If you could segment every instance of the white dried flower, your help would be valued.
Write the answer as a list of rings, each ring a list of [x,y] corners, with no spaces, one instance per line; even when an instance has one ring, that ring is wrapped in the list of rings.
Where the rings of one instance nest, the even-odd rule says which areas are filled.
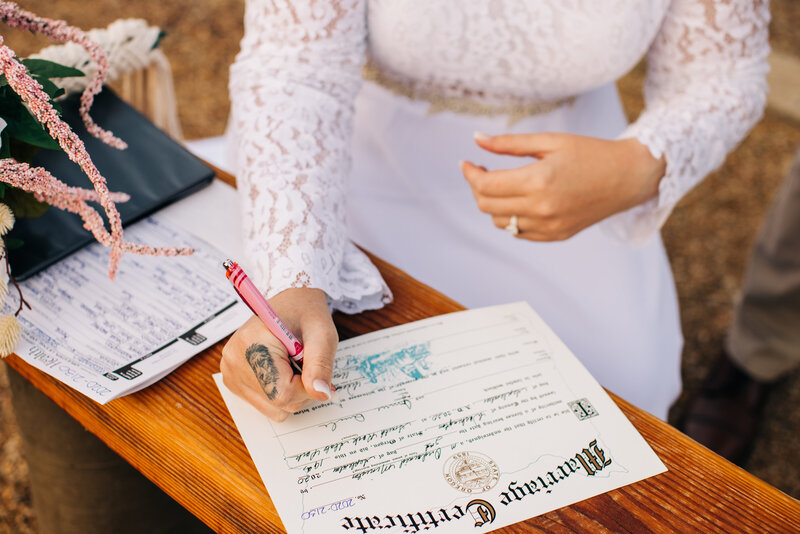
[[[0,357],[5,357],[12,354],[20,338],[22,330],[19,322],[15,315],[7,315],[5,316],[0,316]]]
[[[5,235],[13,226],[15,222],[15,219],[12,211],[6,204],[0,203],[0,236]]]

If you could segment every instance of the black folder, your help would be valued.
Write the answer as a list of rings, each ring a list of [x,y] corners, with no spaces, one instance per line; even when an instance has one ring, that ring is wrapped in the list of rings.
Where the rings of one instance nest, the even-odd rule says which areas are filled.
[[[119,150],[104,144],[87,133],[78,112],[80,94],[73,94],[62,102],[62,117],[83,141],[92,160],[106,180],[111,191],[129,193],[130,201],[116,204],[124,227],[145,217],[159,209],[208,185],[214,177],[214,171],[154,125],[145,117],[118,97],[106,87],[95,99],[90,114],[100,126],[112,132],[128,144],[128,149]],[[8,252],[12,274],[18,282],[27,278],[94,241],[92,234],[84,229],[82,219],[76,215],[51,206],[42,217],[18,219],[7,237],[23,241],[21,246]],[[93,185],[77,164],[69,160],[64,151],[40,150],[31,165],[43,167],[60,180],[69,185],[92,189]],[[92,203],[106,220],[105,214],[99,203]]]

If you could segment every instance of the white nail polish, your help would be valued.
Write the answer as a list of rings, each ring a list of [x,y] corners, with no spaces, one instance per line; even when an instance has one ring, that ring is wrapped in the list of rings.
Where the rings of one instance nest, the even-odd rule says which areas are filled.
[[[488,134],[479,131],[475,131],[472,136],[477,140],[483,141],[487,141],[491,139],[493,137]]]
[[[332,396],[330,387],[325,381],[320,379],[313,380],[313,389],[326,395],[327,399],[330,400]]]

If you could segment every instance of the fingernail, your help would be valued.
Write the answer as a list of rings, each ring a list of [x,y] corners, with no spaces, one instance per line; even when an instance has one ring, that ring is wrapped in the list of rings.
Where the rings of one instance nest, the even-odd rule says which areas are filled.
[[[474,139],[482,141],[487,141],[489,140],[493,137],[483,132],[477,131],[476,130],[473,134]]]
[[[326,395],[327,400],[331,399],[332,395],[330,387],[324,380],[320,379],[313,380],[313,389]]]
[[[466,162],[465,160],[458,160],[459,168],[463,168],[463,167]]]

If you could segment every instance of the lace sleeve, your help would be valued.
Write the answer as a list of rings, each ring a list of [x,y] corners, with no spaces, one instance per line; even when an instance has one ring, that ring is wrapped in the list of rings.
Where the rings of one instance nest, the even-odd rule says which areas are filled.
[[[650,149],[655,157],[665,156],[667,167],[656,199],[610,218],[604,222],[606,228],[623,239],[642,243],[660,228],[679,199],[705,176],[722,164],[726,156],[743,138],[762,115],[767,93],[766,78],[769,48],[767,33],[769,18],[768,0],[674,0],[648,55],[648,72],[644,90],[646,106],[640,117],[622,134],[622,138],[636,138]]]
[[[333,308],[352,313],[380,306],[392,297],[376,268],[347,238],[344,199],[344,181],[350,166],[349,152],[354,100],[360,86],[366,39],[366,0],[247,0],[245,16],[245,31],[240,51],[232,67],[229,87],[232,101],[231,126],[235,166],[242,205],[245,261],[258,288],[269,296],[291,287],[313,287],[325,290]]]

